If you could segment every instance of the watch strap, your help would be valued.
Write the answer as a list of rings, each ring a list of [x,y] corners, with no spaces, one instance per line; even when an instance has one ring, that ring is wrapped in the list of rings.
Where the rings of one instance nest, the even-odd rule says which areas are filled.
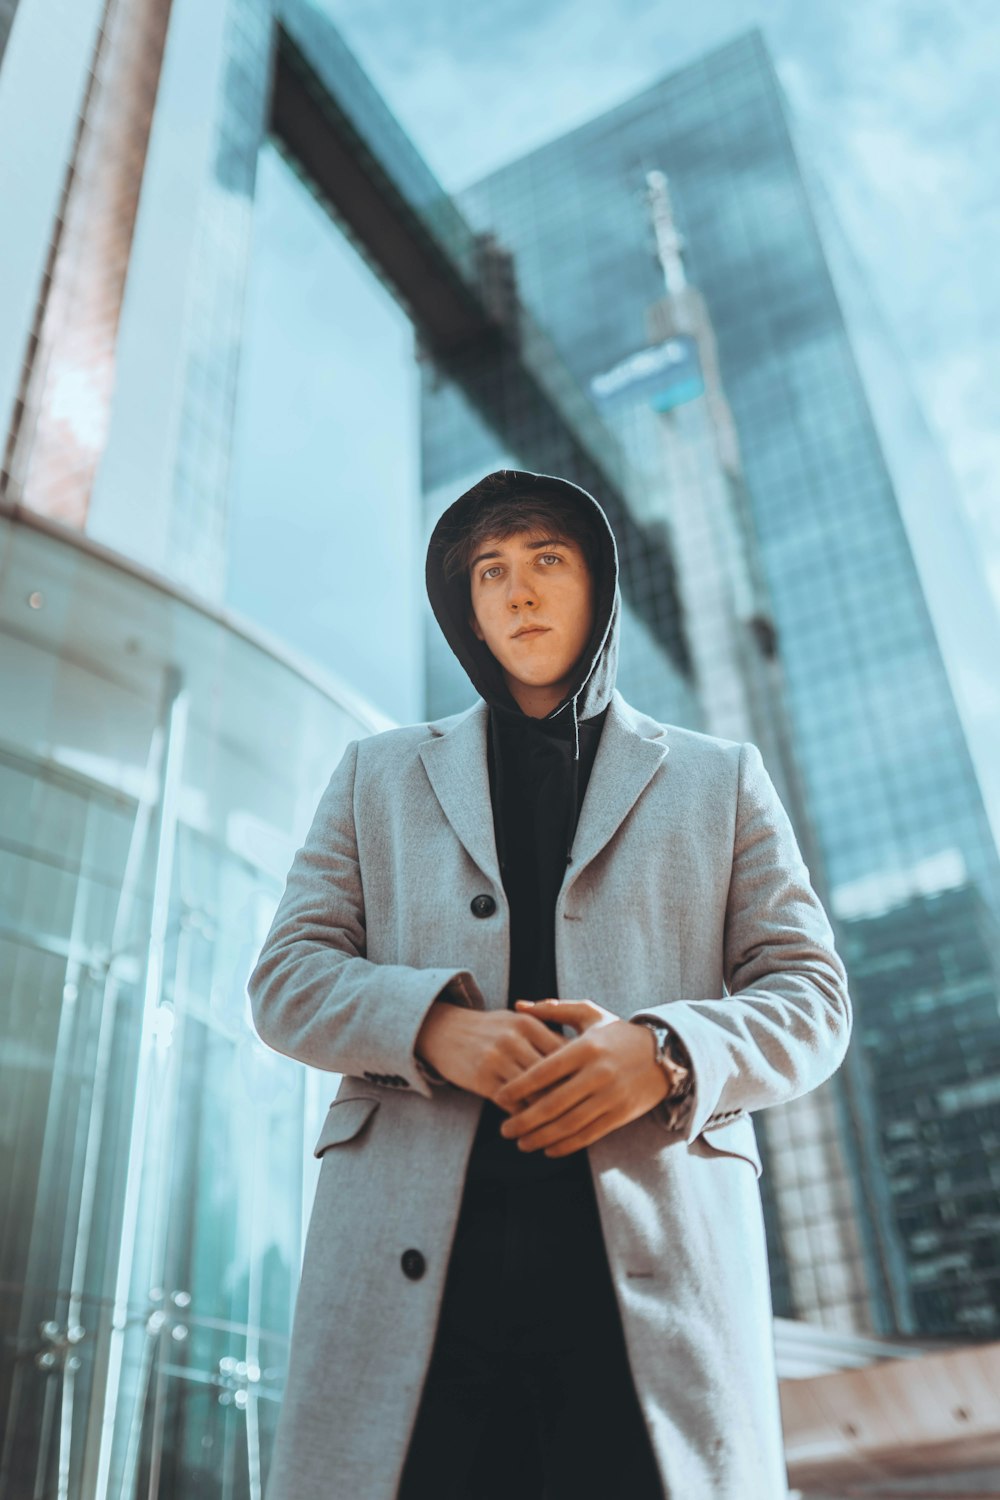
[[[634,1023],[646,1026],[653,1031],[657,1041],[656,1061],[666,1074],[670,1083],[670,1088],[665,1103],[685,1100],[693,1091],[694,1079],[689,1055],[679,1037],[667,1023],[650,1017],[637,1017]]]

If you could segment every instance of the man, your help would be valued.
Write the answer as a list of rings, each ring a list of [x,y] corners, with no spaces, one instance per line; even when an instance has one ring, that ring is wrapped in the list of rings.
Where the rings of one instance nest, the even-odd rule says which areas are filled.
[[[431,535],[425,574],[434,616],[481,697],[467,712],[352,742],[332,774],[248,985],[258,1032],[276,1049],[345,1076],[314,1149],[323,1161],[307,1241],[267,1500],[326,1494],[381,1500],[598,1497],[775,1500],[786,1492],[753,1111],[797,1097],[828,1078],[844,1057],[852,1022],[845,972],[792,832],[757,749],[661,724],[628,705],[615,687],[621,605],[615,537],[597,500],[565,479],[504,469],[483,479],[445,511]]]

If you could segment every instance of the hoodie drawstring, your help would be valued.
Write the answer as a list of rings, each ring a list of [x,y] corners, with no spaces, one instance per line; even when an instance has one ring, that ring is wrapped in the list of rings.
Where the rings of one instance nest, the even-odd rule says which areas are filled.
[[[577,801],[578,789],[580,744],[576,694],[571,700],[574,729],[574,754],[572,766],[571,791],[568,828],[566,847],[566,865],[570,863],[572,856],[572,844],[577,822]]]
[[[494,771],[496,787],[496,809],[503,809],[502,755],[500,750],[499,733],[495,716],[491,708],[488,715],[489,720],[494,762]],[[507,876],[503,826],[502,813],[495,818],[497,851],[502,880]]]

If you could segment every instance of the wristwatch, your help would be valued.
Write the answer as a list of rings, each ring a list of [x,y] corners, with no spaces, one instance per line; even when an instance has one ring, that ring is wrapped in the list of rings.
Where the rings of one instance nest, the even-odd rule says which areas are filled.
[[[661,1021],[646,1017],[637,1017],[633,1023],[646,1026],[653,1031],[656,1038],[656,1061],[666,1074],[669,1086],[666,1100],[673,1101],[684,1099],[692,1091],[694,1080],[689,1056],[680,1039],[670,1026]]]

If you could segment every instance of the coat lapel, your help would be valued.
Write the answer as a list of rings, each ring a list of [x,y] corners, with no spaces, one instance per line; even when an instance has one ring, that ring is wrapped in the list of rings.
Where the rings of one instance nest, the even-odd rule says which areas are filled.
[[[647,716],[636,712],[615,688],[612,696],[572,845],[572,856],[560,894],[560,900],[584,869],[613,837],[668,753],[665,727]]]
[[[583,869],[609,842],[668,753],[665,726],[633,709],[615,688],[612,696],[573,841],[572,856],[560,895],[564,894]],[[481,698],[470,710],[432,722],[429,726],[434,737],[419,745],[419,753],[442,810],[466,850],[486,876],[501,885],[493,819],[486,746],[489,707]]]
[[[497,886],[502,886],[493,820],[487,754],[488,705],[480,698],[470,710],[432,722],[429,726],[435,737],[419,744],[419,753],[435,794],[449,823],[472,859]]]

